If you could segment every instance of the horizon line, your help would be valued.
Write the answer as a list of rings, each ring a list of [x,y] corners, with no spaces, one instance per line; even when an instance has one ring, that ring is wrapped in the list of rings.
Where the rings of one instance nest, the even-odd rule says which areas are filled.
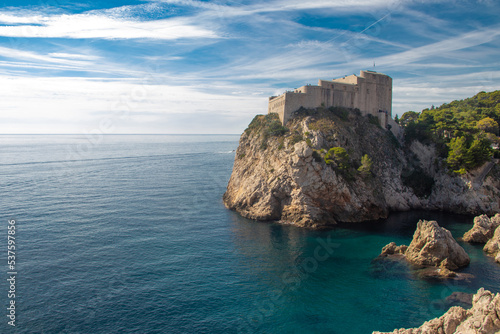
[[[215,133],[211,134],[195,133],[119,133],[115,134],[103,133],[98,134],[78,133],[11,133],[13,134],[7,133],[0,133],[0,136],[17,135],[79,135],[83,136],[90,135],[90,136],[95,135],[104,135],[108,136],[115,135],[240,135],[240,133]]]

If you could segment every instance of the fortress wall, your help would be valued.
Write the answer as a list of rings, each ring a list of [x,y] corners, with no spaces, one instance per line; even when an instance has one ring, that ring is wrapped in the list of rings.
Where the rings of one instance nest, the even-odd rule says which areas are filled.
[[[300,87],[293,92],[287,92],[278,97],[271,97],[269,100],[268,112],[278,113],[283,124],[287,122],[292,113],[302,107],[307,108],[316,108],[322,105],[325,107],[338,106],[348,108],[359,109],[363,115],[371,114],[379,119],[382,126],[385,128],[392,116],[392,78],[385,75],[370,71],[361,71],[359,76],[353,75],[337,79],[331,81],[319,80],[318,86],[309,85]],[[379,112],[380,109],[385,112]]]
[[[321,87],[315,86],[303,86],[296,90],[301,92],[288,92],[284,94],[286,101],[284,111],[284,117],[283,124],[286,124],[291,114],[296,111],[302,107],[307,108],[315,108],[322,104],[317,102],[322,100],[321,99],[322,94]]]
[[[285,102],[285,94],[279,96],[278,97],[270,98],[268,108],[268,113],[277,113],[279,116],[281,122],[283,123],[284,118]]]
[[[347,84],[351,84],[355,85],[358,84],[359,79],[361,79],[357,76],[355,75],[351,75],[345,77],[332,80],[334,82]]]
[[[380,119],[382,124],[386,124],[379,112],[379,110],[387,111],[389,116],[391,115],[392,97],[392,79],[387,76],[365,71],[361,71],[361,77],[358,86],[359,89],[357,97],[357,108],[360,109],[363,115],[370,114]]]
[[[394,135],[396,138],[401,139],[402,139],[404,132],[403,128],[392,119],[392,117],[388,117],[388,125],[390,125],[390,130]]]
[[[356,92],[355,87],[347,87],[347,86],[336,88],[341,85],[337,85],[333,91],[333,99],[332,97],[333,102],[331,106],[338,107],[352,108],[356,108]]]
[[[329,81],[319,80],[319,85],[323,90],[324,97],[322,99],[320,104],[324,103],[325,107],[337,106],[349,108],[355,108],[356,102],[356,97],[357,87],[351,84],[337,83],[333,81]]]

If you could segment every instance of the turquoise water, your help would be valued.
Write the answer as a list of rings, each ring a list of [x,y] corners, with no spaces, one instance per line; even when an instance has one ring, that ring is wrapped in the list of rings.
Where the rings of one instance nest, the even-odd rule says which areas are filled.
[[[17,229],[16,328],[9,327],[5,315],[0,325],[0,332],[31,333],[363,333],[418,325],[445,312],[449,306],[443,299],[454,291],[475,292],[480,286],[499,292],[500,267],[483,254],[480,246],[464,245],[473,261],[464,271],[477,275],[469,282],[436,282],[419,280],[405,265],[372,261],[388,242],[409,243],[419,218],[435,219],[458,237],[469,229],[472,221],[470,217],[439,213],[417,212],[394,214],[387,220],[339,227],[329,231],[309,231],[293,227],[247,220],[224,208],[221,199],[231,172],[238,136],[117,136],[100,137],[70,136],[0,136],[0,180],[3,233],[0,248],[6,250],[7,220],[16,219]],[[0,285],[0,304],[7,308],[7,282],[2,278]],[[1,276],[7,278],[7,266],[3,263]]]

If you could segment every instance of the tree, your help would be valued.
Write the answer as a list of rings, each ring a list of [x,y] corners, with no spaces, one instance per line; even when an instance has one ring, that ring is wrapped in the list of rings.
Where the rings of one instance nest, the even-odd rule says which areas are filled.
[[[340,147],[334,147],[329,150],[325,156],[325,162],[328,164],[333,164],[340,169],[347,169],[349,166],[349,156],[347,152],[344,148]]]
[[[417,121],[420,114],[414,111],[408,111],[404,113],[399,120],[401,126],[406,126],[410,123],[413,123]]]
[[[490,146],[490,141],[484,137],[477,137],[472,143],[470,147],[467,151],[465,158],[465,164],[467,168],[472,169],[481,165],[492,157],[492,150]]]
[[[362,157],[361,161],[361,165],[358,169],[358,170],[363,176],[367,176],[371,174],[371,169],[373,162],[370,157],[366,154]]]
[[[452,139],[448,145],[450,149],[447,160],[449,166],[456,170],[460,169],[460,167],[464,165],[466,155],[468,151],[467,147],[466,138],[463,136],[457,137]]]
[[[490,117],[486,117],[477,122],[476,127],[478,129],[488,133],[498,134],[499,128],[499,126],[497,122],[491,118]]]
[[[399,121],[399,117],[396,113],[394,120],[398,125],[399,123],[400,119]]]

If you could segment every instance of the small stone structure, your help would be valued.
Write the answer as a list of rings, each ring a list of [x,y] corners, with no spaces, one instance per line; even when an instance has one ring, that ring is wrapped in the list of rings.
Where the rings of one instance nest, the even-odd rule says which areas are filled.
[[[312,85],[308,85],[298,88],[291,92],[286,92],[279,96],[273,96],[269,98],[268,113],[277,113],[284,126],[290,118],[292,113],[296,111],[302,107],[307,109],[321,107],[342,107],[352,109],[357,109],[364,115],[370,114],[378,118],[382,127],[391,130],[396,136],[400,135],[402,129],[399,126],[392,118],[392,78],[384,74],[366,70],[368,71],[360,71],[360,76],[352,75],[330,81],[320,79],[317,86]]]

